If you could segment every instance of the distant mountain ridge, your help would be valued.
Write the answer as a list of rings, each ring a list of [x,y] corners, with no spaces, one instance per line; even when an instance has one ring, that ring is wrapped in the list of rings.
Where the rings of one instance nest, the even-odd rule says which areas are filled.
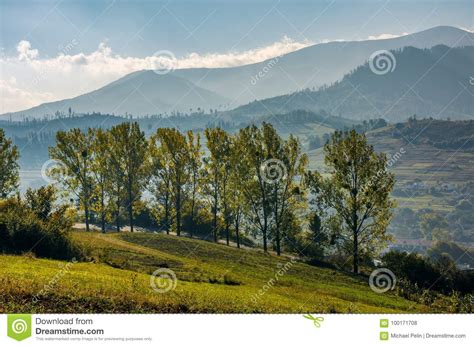
[[[177,70],[173,73],[192,82],[201,87],[218,93],[232,100],[234,104],[240,104],[259,99],[286,94],[309,87],[318,87],[336,82],[353,69],[365,63],[373,52],[380,50],[393,50],[409,46],[420,48],[429,48],[441,44],[451,47],[458,47],[474,45],[474,34],[454,27],[444,26],[439,26],[430,29],[408,35],[390,39],[358,41],[332,42],[313,45],[285,55],[254,64],[231,68],[197,69],[189,69]]]
[[[37,117],[58,112],[67,112],[69,106],[75,113],[86,113],[97,112],[122,115],[127,113],[139,116],[150,114],[160,114],[176,112],[188,112],[190,108],[228,110],[258,99],[262,99],[290,93],[307,88],[316,88],[339,81],[345,74],[366,62],[372,53],[378,50],[391,50],[411,46],[419,48],[428,48],[441,44],[453,47],[474,45],[474,34],[457,28],[443,26],[392,39],[344,42],[333,42],[313,45],[285,55],[254,64],[229,68],[199,68],[175,70],[164,76],[147,70],[134,72],[97,90],[69,99],[43,104],[23,111],[3,114],[17,119],[22,116]]]
[[[404,120],[415,114],[421,117],[468,119],[474,118],[474,86],[471,82],[470,73],[474,64],[474,46],[452,48],[442,45],[427,49],[408,47],[393,52],[393,70],[381,75],[374,72],[368,63],[358,67],[338,82],[329,87],[314,91],[308,89],[298,92],[253,102],[228,112],[227,116],[231,118],[238,116],[258,117],[267,114],[285,113],[300,109],[311,111],[318,111],[322,109],[334,115],[357,120],[380,118],[395,122]]]
[[[227,99],[211,91],[198,87],[191,82],[177,76],[168,75],[160,75],[151,71],[146,70],[132,73],[97,90],[69,99],[43,104],[24,111],[6,114],[14,116],[23,115],[37,117],[47,114],[53,115],[55,112],[66,113],[70,107],[76,113],[91,113],[96,112],[108,114],[124,115],[128,113],[139,115],[157,114],[175,111],[187,112],[196,105],[200,105],[203,109],[218,108],[229,102]]]

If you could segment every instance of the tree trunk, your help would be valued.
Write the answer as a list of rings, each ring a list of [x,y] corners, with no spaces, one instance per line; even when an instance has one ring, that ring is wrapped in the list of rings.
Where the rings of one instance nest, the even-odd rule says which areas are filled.
[[[216,192],[214,196],[213,215],[213,230],[214,242],[216,242],[216,244],[218,240],[217,233],[217,194]]]
[[[178,183],[176,194],[176,228],[177,236],[180,236],[181,230],[181,189]]]
[[[264,252],[266,253],[268,249],[267,242],[267,218],[265,214],[264,216],[264,221],[263,238],[263,242]]]
[[[104,234],[105,232],[105,194],[104,189],[105,188],[101,187],[101,229]]]
[[[116,231],[119,232],[120,232],[120,228],[119,211],[117,211],[116,216]]]
[[[230,233],[230,227],[226,219],[226,245],[229,246],[230,236],[229,231]]]
[[[358,275],[359,271],[359,265],[358,242],[358,226],[359,224],[357,211],[358,209],[358,177],[357,172],[354,175],[354,184],[353,182],[354,187],[351,192],[353,200],[352,213],[352,221],[353,243],[353,272]]]
[[[239,218],[237,215],[236,220],[235,228],[236,236],[237,248],[240,248],[240,243],[239,226]]]
[[[191,238],[193,238],[193,231],[195,224],[194,219],[195,221],[195,201],[196,195],[195,197],[196,191],[195,193],[196,189],[197,188],[193,187],[192,201],[191,210],[191,223],[189,233]]]
[[[166,232],[169,236],[170,227],[169,222],[170,216],[169,199],[169,195],[165,196],[165,226]]]
[[[87,181],[87,173],[86,175],[87,170],[86,161],[84,157],[84,175],[83,179],[84,199],[85,215],[86,231],[88,232],[90,231],[89,222],[89,203],[90,199],[89,188]]]
[[[353,272],[357,274],[359,272],[358,239],[358,218],[356,206],[357,206],[357,190],[354,194],[354,206],[352,212],[352,223],[351,228],[352,226],[353,240]]]
[[[85,215],[86,231],[88,232],[90,231],[89,220],[89,209],[87,201],[85,204]]]
[[[129,214],[130,231],[130,232],[134,232],[133,221],[133,208],[131,203],[130,203],[128,208]]]
[[[278,256],[282,255],[281,254],[280,236],[279,228],[277,226],[276,231],[276,251]]]
[[[278,201],[277,188],[275,183],[275,194],[274,192],[275,198],[275,212],[274,210],[275,216],[275,229],[276,251],[278,256],[282,255],[281,254],[280,241],[280,231],[278,215]]]
[[[268,251],[267,239],[268,223],[268,214],[267,216],[268,209],[267,211],[268,206],[265,193],[264,187],[265,183],[261,183],[260,188],[262,195],[263,223],[264,223],[262,231],[263,235],[263,244],[264,252],[267,253]]]
[[[356,231],[354,231],[353,236],[354,240],[353,247],[353,272],[357,274],[359,271],[359,267],[358,248],[358,236]]]
[[[117,199],[116,205],[117,209],[116,214],[116,228],[117,232],[120,232],[120,203],[120,199]]]
[[[128,180],[128,208],[129,218],[130,228],[130,232],[134,232],[133,223],[133,210],[132,191],[132,183],[130,177]]]

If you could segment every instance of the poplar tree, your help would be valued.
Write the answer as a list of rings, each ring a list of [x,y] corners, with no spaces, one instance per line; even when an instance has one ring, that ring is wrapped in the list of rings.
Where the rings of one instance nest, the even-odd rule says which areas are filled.
[[[154,199],[158,205],[158,212],[156,216],[162,219],[162,223],[167,234],[170,234],[172,202],[171,177],[171,162],[164,148],[160,146],[160,140],[157,134],[150,136],[149,146],[150,158],[150,174],[149,189]],[[162,216],[160,213],[162,209]]]
[[[210,197],[211,205],[211,210],[213,218],[212,224],[214,241],[218,242],[218,222],[219,210],[222,206],[222,214],[224,221],[226,236],[226,241],[229,245],[230,220],[229,211],[229,187],[231,150],[231,138],[228,133],[220,128],[209,128],[205,130],[205,135],[207,140],[206,145],[209,152],[208,156],[204,158],[205,184],[206,194]]]
[[[185,188],[189,181],[189,163],[190,157],[187,145],[186,137],[177,130],[169,128],[158,128],[155,138],[159,141],[163,157],[169,164],[169,173],[171,189],[172,193],[171,194],[174,206],[175,220],[174,225],[178,236],[181,236],[182,224],[182,217],[183,203],[185,199]]]
[[[268,177],[269,172],[266,167],[268,160],[274,159],[274,148],[280,139],[274,128],[269,123],[263,123],[261,130],[254,125],[241,129],[238,135],[238,139],[241,148],[245,148],[240,161],[240,172],[243,183],[242,188],[246,202],[249,206],[251,215],[250,219],[252,223],[258,230],[261,235],[263,244],[264,252],[268,251],[269,234],[271,225],[272,209],[273,179]],[[270,175],[277,174],[276,178],[283,177],[283,172],[271,170]]]
[[[75,128],[65,132],[60,130],[56,134],[56,146],[49,148],[49,153],[51,158],[57,161],[57,166],[50,170],[51,175],[57,178],[60,183],[79,198],[80,204],[84,211],[85,217],[86,231],[90,231],[90,206],[93,188],[93,180],[91,174],[92,153],[90,131],[87,135],[79,129]]]
[[[304,175],[308,160],[306,155],[302,153],[302,149],[300,144],[294,136],[291,135],[286,141],[276,141],[273,154],[276,159],[275,163],[283,167],[274,168],[282,170],[281,177],[272,180],[273,186],[273,195],[271,201],[273,208],[273,234],[277,255],[281,255],[281,247],[282,239],[286,236],[284,226],[284,221],[287,217],[289,213],[295,213],[306,206],[306,201],[304,187],[300,180]],[[264,167],[264,169],[271,170],[273,167]],[[271,176],[271,172],[265,172]]]
[[[389,197],[394,185],[394,175],[387,170],[387,157],[384,153],[377,154],[367,140],[365,134],[359,134],[354,130],[347,132],[335,132],[324,148],[325,162],[331,171],[330,176],[325,178],[315,172],[308,174],[309,182],[313,193],[316,197],[315,203],[325,210],[331,219],[332,228],[336,235],[338,241],[351,248],[353,273],[358,273],[361,253],[370,255],[380,250],[390,238],[386,231],[392,216],[392,210],[395,206],[394,201]]]
[[[98,128],[99,129],[89,129],[90,137],[92,141],[91,145],[92,153],[93,151],[91,166],[92,175],[94,182],[94,192],[97,202],[95,206],[95,210],[100,216],[101,228],[102,232],[105,232],[106,215],[107,211],[107,205],[106,201],[110,175],[109,173],[110,167],[108,166],[110,153],[109,148],[111,144],[110,138],[110,134],[102,129]]]
[[[19,166],[18,162],[19,156],[18,148],[13,144],[11,139],[6,138],[4,130],[0,128],[0,198],[5,198],[10,194],[18,189],[19,183]]]
[[[121,173],[123,176],[122,182],[124,183],[126,208],[128,212],[130,231],[134,232],[134,210],[140,200],[141,194],[147,180],[149,167],[147,155],[148,151],[147,147],[148,143],[143,132],[141,131],[137,122],[131,123],[127,122],[118,125],[111,128],[110,132],[111,138],[111,155],[118,168],[120,167],[121,172],[117,171],[117,175]]]
[[[193,237],[193,228],[196,224],[196,217],[197,201],[199,196],[201,180],[201,175],[202,157],[200,137],[199,133],[196,134],[192,131],[187,131],[187,145],[189,156],[188,164],[189,178],[190,211],[191,224],[191,228],[189,231],[190,236]]]

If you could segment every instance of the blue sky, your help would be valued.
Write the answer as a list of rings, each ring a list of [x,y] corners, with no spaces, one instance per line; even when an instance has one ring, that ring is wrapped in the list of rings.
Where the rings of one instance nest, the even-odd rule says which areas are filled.
[[[356,40],[388,38],[419,31],[440,25],[450,25],[473,31],[474,27],[474,7],[471,1],[455,1],[371,0],[359,1],[339,0],[313,1],[267,0],[240,1],[222,0],[207,1],[201,0],[174,1],[74,0],[0,0],[0,90],[2,98],[0,113],[20,110],[45,102],[72,97],[96,89],[133,71],[153,68],[157,52],[165,51],[165,58],[171,55],[176,68],[195,67],[227,67],[257,62],[317,43],[338,40]]]
[[[2,34],[1,46],[4,55],[12,51],[20,40],[27,40],[40,50],[41,54],[50,56],[57,53],[58,47],[75,38],[80,41],[74,50],[88,53],[95,50],[100,42],[107,41],[117,54],[132,56],[145,56],[159,49],[167,49],[178,55],[194,52],[200,53],[250,49],[280,40],[285,35],[299,41],[306,39],[315,42],[336,39],[360,39],[385,33],[396,34],[418,31],[438,25],[450,25],[468,28],[473,26],[473,1],[346,1],[336,0],[320,1],[316,0],[310,1],[222,1],[115,1],[111,0],[35,1],[1,0],[2,22],[1,26]]]

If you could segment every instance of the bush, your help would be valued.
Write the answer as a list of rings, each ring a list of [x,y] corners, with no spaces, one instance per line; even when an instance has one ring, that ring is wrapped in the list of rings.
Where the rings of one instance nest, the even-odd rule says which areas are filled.
[[[297,223],[292,223],[290,228],[295,231],[285,233],[285,245],[287,246],[287,250],[297,253],[305,257],[306,262],[313,265],[324,266],[329,265],[323,261],[326,259],[326,254],[332,245],[331,242],[331,237],[326,227],[323,225],[321,217],[315,212],[311,212],[308,216],[308,228],[306,232],[301,231],[301,226]]]
[[[474,286],[474,273],[470,272],[465,272],[457,270],[453,261],[447,256],[441,256],[437,262],[433,262],[417,254],[411,253],[410,254],[396,251],[390,251],[382,257],[384,265],[394,272],[398,279],[403,279],[421,289],[425,289],[436,290],[444,293],[449,294],[454,290],[465,294],[472,293]]]
[[[394,251],[390,251],[381,258],[385,266],[392,270],[398,277],[402,277],[413,283],[414,283],[421,287],[428,287],[434,283],[439,278],[440,274],[434,267],[432,264],[427,261],[420,255],[413,253],[408,254],[403,252]]]
[[[158,226],[152,214],[152,212],[148,206],[143,206],[139,211],[137,215],[135,216],[134,221],[135,226],[150,229],[156,229]]]
[[[472,298],[470,294],[462,295],[459,292],[453,291],[446,295],[438,292],[427,289],[423,289],[405,279],[402,278],[397,281],[396,289],[398,295],[406,299],[411,300],[430,307],[434,312],[447,313],[445,312],[454,313],[473,313],[473,307],[471,302]]]
[[[18,197],[0,201],[0,251],[5,252],[19,254],[26,252],[31,252],[40,257],[68,260],[75,258],[78,260],[83,258],[83,251],[68,237],[68,232],[72,225],[72,220],[66,216],[67,208],[64,206],[52,207],[55,203],[55,194],[52,187],[43,187],[37,190],[28,190],[25,202]]]
[[[183,217],[183,229],[190,235],[191,233],[194,237],[201,238],[211,240],[213,239],[213,233],[212,228],[213,230],[212,222],[208,216],[204,212],[199,212],[197,217],[196,215],[193,220],[190,214],[186,213]]]

